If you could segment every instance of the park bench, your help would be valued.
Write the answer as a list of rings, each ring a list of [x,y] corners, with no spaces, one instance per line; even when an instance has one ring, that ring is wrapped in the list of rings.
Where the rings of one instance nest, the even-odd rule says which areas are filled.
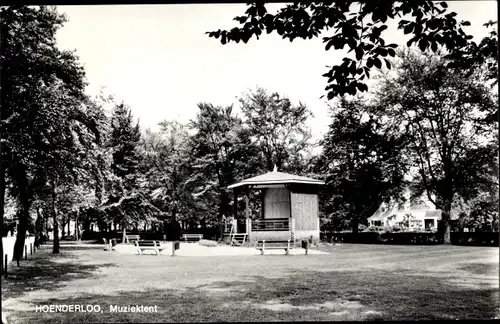
[[[184,241],[193,240],[199,240],[203,239],[203,234],[184,234],[183,233],[182,238]]]
[[[160,246],[160,241],[148,240],[139,240],[135,241],[135,243],[136,248],[139,255],[142,255],[142,251],[147,250],[154,250],[158,256],[160,253],[164,248]]]
[[[290,241],[291,240],[258,240],[256,244],[256,248],[261,251],[261,255],[264,255],[265,250],[278,249],[283,249],[286,251],[286,255],[288,255],[291,248],[292,249],[293,247]]]
[[[134,243],[136,241],[140,240],[140,235],[125,235],[125,239],[127,244]]]

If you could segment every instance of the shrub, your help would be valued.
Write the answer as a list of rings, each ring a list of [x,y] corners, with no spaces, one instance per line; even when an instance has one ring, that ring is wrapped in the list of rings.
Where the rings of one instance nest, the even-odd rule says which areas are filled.
[[[359,231],[363,231],[367,229],[367,226],[363,224],[358,224],[358,229]]]
[[[214,247],[218,245],[219,244],[215,241],[203,239],[199,241],[199,245],[210,247]]]
[[[389,230],[392,232],[401,232],[402,230],[401,226],[397,225],[395,225]]]
[[[364,231],[371,232],[376,232],[380,233],[391,232],[392,228],[393,227],[383,226],[370,226]]]
[[[452,244],[459,245],[464,245],[485,246],[494,246],[498,247],[499,241],[499,232],[456,232],[451,234],[451,238]]]

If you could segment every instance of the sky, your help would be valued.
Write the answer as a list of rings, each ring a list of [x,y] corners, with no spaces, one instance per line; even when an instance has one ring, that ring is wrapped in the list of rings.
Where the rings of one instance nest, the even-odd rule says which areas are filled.
[[[219,40],[209,37],[204,32],[235,27],[237,23],[231,19],[243,14],[247,7],[243,4],[167,4],[163,5],[136,5],[58,6],[58,11],[65,14],[69,21],[56,34],[59,48],[75,50],[86,70],[88,86],[87,91],[90,95],[97,95],[103,87],[105,95],[113,95],[117,102],[123,102],[130,106],[133,114],[139,120],[142,127],[157,130],[157,123],[165,119],[187,122],[196,116],[198,103],[204,102],[225,106],[233,104],[238,111],[238,97],[258,86],[287,97],[294,103],[302,102],[310,108],[314,116],[309,122],[314,139],[319,139],[327,130],[330,122],[327,101],[319,98],[325,94],[326,78],[321,76],[328,70],[326,66],[340,63],[346,52],[334,50],[325,51],[321,38],[310,40],[295,40],[291,43],[275,34],[263,35],[259,40],[253,39],[246,43],[221,45]],[[457,12],[457,20],[468,20],[472,24],[464,30],[474,36],[477,42],[489,32],[481,25],[490,20],[497,21],[497,1],[448,1],[449,10]],[[396,22],[392,21],[384,34],[388,43],[404,44],[409,38],[396,28]],[[269,12],[274,12],[285,4],[277,3],[266,5]]]

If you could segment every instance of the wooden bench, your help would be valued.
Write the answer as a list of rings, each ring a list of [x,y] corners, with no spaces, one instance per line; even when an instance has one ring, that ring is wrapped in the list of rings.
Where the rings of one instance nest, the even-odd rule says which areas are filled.
[[[125,235],[125,240],[127,244],[134,243],[136,241],[140,240],[140,235]]]
[[[293,247],[290,240],[261,240],[256,242],[256,248],[261,251],[261,255],[264,255],[265,250],[278,249],[283,249],[286,251],[286,255],[289,255],[289,252]]]
[[[160,241],[148,240],[139,240],[135,241],[135,243],[136,248],[139,255],[142,255],[142,251],[147,250],[154,250],[158,256],[160,253],[164,248],[160,246]]]
[[[184,241],[193,240],[199,240],[203,239],[203,234],[184,234],[183,233],[182,238]]]

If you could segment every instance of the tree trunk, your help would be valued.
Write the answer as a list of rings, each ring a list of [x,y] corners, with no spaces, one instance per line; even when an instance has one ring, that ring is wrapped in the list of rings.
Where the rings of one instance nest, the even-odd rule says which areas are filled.
[[[451,210],[451,199],[446,199],[443,205],[442,215],[443,227],[443,243],[446,244],[451,244],[451,226],[450,222]]]
[[[464,232],[465,222],[466,216],[462,214],[462,215],[459,216],[458,223],[459,232]]]
[[[53,249],[52,253],[55,254],[59,253],[60,252],[59,235],[57,216],[55,211],[53,211]]]
[[[358,229],[359,223],[357,217],[353,217],[352,220],[352,231],[355,235],[356,234],[358,233]]]
[[[359,221],[358,217],[355,213],[354,205],[351,202],[350,207],[351,220],[352,232],[355,234],[359,233],[358,232]]]
[[[20,166],[17,171],[17,181],[20,188],[19,193],[19,201],[20,205],[19,222],[18,230],[15,244],[14,249],[14,257],[18,265],[23,256],[26,234],[29,218],[30,217],[29,212],[31,205],[30,193],[30,189],[28,186],[28,179],[24,167]]]
[[[35,223],[35,247],[39,247],[41,243],[42,227],[43,220],[39,209],[37,206],[36,210],[37,216]]]
[[[45,218],[45,234],[48,240],[49,236],[49,223],[48,225],[50,216],[47,212],[47,214]]]
[[[226,193],[225,190],[221,189],[220,191],[221,201],[220,199],[219,210],[219,217],[222,218],[222,215],[228,217],[232,214],[231,213],[228,208],[228,198]]]
[[[3,238],[4,230],[4,215],[5,193],[5,171],[4,164],[5,163],[0,160],[0,210],[1,218],[2,222],[0,230],[1,237]],[[0,274],[3,274],[4,260],[1,260],[0,270]],[[3,239],[1,243],[0,241],[0,252],[3,257]]]
[[[497,217],[496,213],[493,213],[492,217],[491,230],[493,232],[497,232],[498,230],[497,219]]]
[[[123,221],[122,226],[123,230],[122,234],[123,232],[122,239],[122,243],[125,243],[126,241],[126,225]]]
[[[163,222],[163,235],[166,235],[167,237],[167,239],[169,239],[168,234],[169,230],[168,225],[168,223],[165,219]]]
[[[80,226],[79,219],[79,213],[77,212],[75,220],[75,231],[74,229],[75,234],[75,238],[77,242],[80,242],[81,240]]]
[[[87,231],[90,232],[91,230],[90,225],[90,221],[89,223],[88,219],[83,219],[83,227],[82,225],[83,232]]]
[[[61,232],[63,239],[66,235],[65,229],[66,227],[66,223],[64,219],[63,217],[61,226],[62,230],[62,234]]]
[[[177,209],[175,205],[172,209],[172,221],[175,222],[177,221],[177,216],[176,218],[177,213]]]
[[[29,203],[24,202],[21,208],[21,212],[19,214],[19,221],[14,251],[15,258],[19,266],[19,262],[22,258],[24,253],[24,248],[26,236],[26,232],[28,223],[29,211]]]
[[[52,205],[53,227],[53,237],[54,235],[53,242],[53,254],[56,254],[60,252],[60,248],[58,230],[57,210],[56,209],[56,198],[55,185],[56,184],[52,183],[52,188],[51,192],[52,196]]]

